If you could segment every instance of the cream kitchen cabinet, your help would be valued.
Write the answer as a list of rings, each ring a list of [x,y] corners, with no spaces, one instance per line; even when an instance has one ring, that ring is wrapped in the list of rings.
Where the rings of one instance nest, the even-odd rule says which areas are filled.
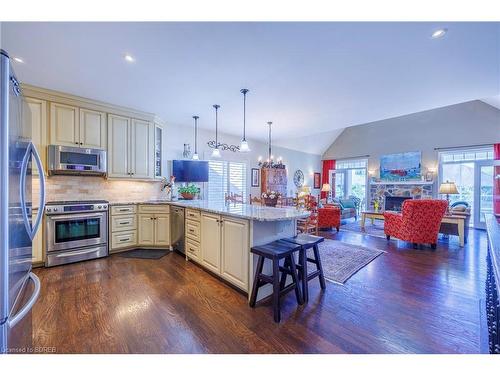
[[[106,113],[101,112],[58,103],[50,103],[50,144],[87,148],[107,149]]]
[[[22,114],[22,123],[21,136],[25,138],[31,139],[33,143],[36,147],[44,167],[44,171],[46,171],[47,161],[47,153],[46,149],[47,143],[47,101],[25,97],[23,101]],[[36,167],[36,163],[33,163],[33,174],[37,176],[38,172]]]
[[[221,236],[220,219],[220,215],[213,214],[202,212],[201,217],[201,264],[215,273],[220,274],[220,261],[221,245],[220,240]]]
[[[201,264],[208,269],[244,291],[249,291],[248,263],[250,255],[249,250],[249,224],[247,220],[239,219],[227,216],[213,214],[202,212],[200,221],[201,225],[200,248],[201,246]],[[195,244],[191,241],[187,241],[187,246]]]
[[[43,241],[43,225],[41,225],[38,230],[32,242],[32,263],[35,265],[40,265],[44,262]],[[34,223],[38,212],[38,209],[32,209],[32,219]]]
[[[110,253],[126,250],[137,246],[137,231],[138,233],[137,217],[136,213],[137,209],[137,205],[119,205],[110,207],[110,223],[109,227],[111,228],[110,249]]]
[[[113,177],[146,179],[150,179],[154,178],[154,125],[149,122],[110,114],[108,117],[108,176]]]
[[[141,246],[170,247],[170,216],[169,212],[170,207],[167,205],[139,205],[138,224],[138,231],[139,245]]]
[[[106,114],[102,112],[81,108],[79,110],[80,117],[79,126],[79,137],[80,147],[103,149],[107,149],[107,137]]]
[[[222,230],[221,241],[221,276],[233,284],[246,291],[248,290],[248,265],[250,255],[249,250],[249,224],[247,220],[233,218],[223,216],[221,223]]]

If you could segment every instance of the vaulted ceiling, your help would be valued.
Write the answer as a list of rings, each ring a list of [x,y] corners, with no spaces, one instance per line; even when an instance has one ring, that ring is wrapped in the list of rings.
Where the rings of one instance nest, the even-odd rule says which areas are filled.
[[[325,150],[345,127],[477,99],[494,97],[500,95],[500,27],[497,23],[65,23],[2,23],[2,48],[25,61],[16,65],[17,76],[23,82],[155,113],[172,125],[192,125],[191,115],[200,115],[200,127],[214,129],[213,104],[220,104],[220,131],[240,135],[242,131],[242,96],[238,91],[244,87],[250,89],[247,99],[247,138],[266,140],[266,121],[273,121],[276,144],[319,154]],[[444,26],[449,31],[443,38],[431,39],[432,32]],[[128,53],[136,60],[132,63],[125,61],[124,56]]]

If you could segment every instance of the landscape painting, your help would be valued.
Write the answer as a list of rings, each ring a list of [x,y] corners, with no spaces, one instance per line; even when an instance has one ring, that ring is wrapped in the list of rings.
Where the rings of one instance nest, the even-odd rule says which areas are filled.
[[[420,150],[415,152],[410,152],[394,154],[382,155],[380,161],[380,179],[383,181],[396,181],[419,180],[421,179],[421,154]]]

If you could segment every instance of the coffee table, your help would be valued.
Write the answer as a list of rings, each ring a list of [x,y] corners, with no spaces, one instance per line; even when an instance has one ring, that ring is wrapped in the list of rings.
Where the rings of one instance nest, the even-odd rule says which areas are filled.
[[[460,247],[464,247],[465,241],[465,224],[466,216],[457,214],[445,214],[441,222],[446,223],[456,224],[458,229],[459,243]],[[370,210],[362,211],[361,221],[360,225],[363,230],[365,227],[365,222],[367,218],[372,220],[371,221],[372,226],[375,220],[384,220],[384,211],[380,210],[378,211]]]

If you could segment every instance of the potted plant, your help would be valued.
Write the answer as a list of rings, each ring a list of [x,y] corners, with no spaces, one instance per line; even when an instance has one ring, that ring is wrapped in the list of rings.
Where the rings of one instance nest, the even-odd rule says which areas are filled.
[[[264,200],[265,205],[271,207],[275,207],[277,204],[278,198],[282,195],[278,192],[274,191],[266,191],[261,194],[261,196]]]
[[[182,199],[191,200],[201,191],[198,187],[193,184],[188,184],[187,186],[183,186],[178,188],[178,193],[184,198]]]

